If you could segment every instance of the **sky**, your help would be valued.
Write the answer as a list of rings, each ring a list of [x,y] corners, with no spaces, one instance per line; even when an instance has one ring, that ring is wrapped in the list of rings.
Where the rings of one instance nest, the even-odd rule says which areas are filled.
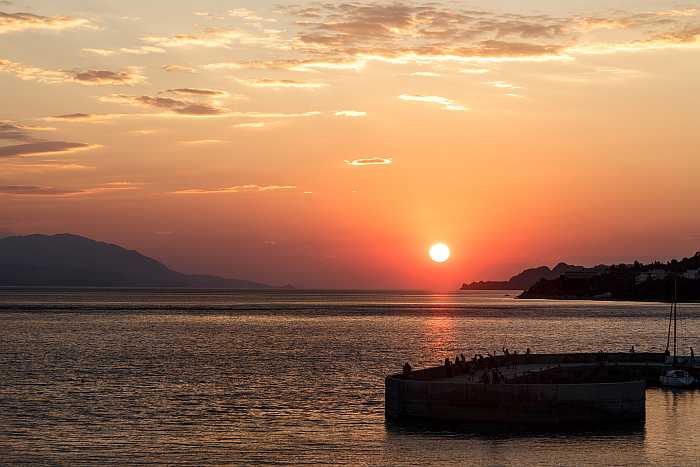
[[[73,233],[139,250],[182,272],[213,274],[308,288],[455,288],[464,281],[508,278],[524,267],[565,262],[588,265],[689,256],[700,249],[700,149],[700,2],[622,0],[421,2],[343,2],[127,0],[4,0],[0,4],[0,234]],[[453,256],[443,264],[431,262],[426,252],[435,241],[449,244]]]

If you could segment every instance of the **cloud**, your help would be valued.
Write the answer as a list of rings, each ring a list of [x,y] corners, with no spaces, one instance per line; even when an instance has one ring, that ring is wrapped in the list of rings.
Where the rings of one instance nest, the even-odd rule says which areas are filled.
[[[169,48],[192,47],[221,48],[229,48],[234,42],[243,45],[247,45],[267,47],[281,49],[287,49],[289,48],[279,36],[279,31],[266,30],[264,35],[258,35],[240,30],[228,29],[208,28],[203,31],[194,33],[177,34],[170,36],[148,36],[140,38],[144,41],[151,43],[161,47]]]
[[[21,12],[13,13],[8,13],[0,12],[0,34],[3,34],[28,30],[46,30],[59,31],[81,27],[95,27],[89,20],[81,18],[77,18],[66,16],[60,16],[50,17]]]
[[[171,64],[167,64],[162,67],[162,69],[168,72],[179,72],[196,73],[196,69],[192,67],[183,65]]]
[[[156,53],[165,53],[166,51],[161,48],[149,46],[139,46],[141,47],[129,48],[111,49],[89,48],[83,48],[82,50],[85,52],[91,53],[102,56],[109,56],[121,53],[125,54],[138,55],[146,55]]]
[[[0,121],[0,140],[17,141],[27,142],[36,140],[32,132],[41,131],[52,131],[56,128],[51,128],[33,127],[9,121]]]
[[[250,184],[248,185],[244,185],[221,188],[207,189],[188,189],[175,191],[173,194],[188,195],[201,195],[212,194],[235,193],[249,193],[272,192],[297,190],[297,186],[287,186],[273,185],[263,186]]]
[[[65,172],[81,171],[90,170],[94,170],[95,167],[88,166],[76,163],[52,161],[24,162],[10,162],[4,161],[0,163],[0,171],[5,175],[9,174],[28,173]]]
[[[439,96],[411,95],[405,94],[401,94],[398,98],[405,101],[420,102],[435,104],[441,105],[443,110],[458,111],[464,111],[468,110],[468,108],[448,98]]]
[[[367,113],[363,111],[345,110],[341,110],[343,111],[338,111],[334,113],[335,116],[342,117],[350,117],[352,118],[363,117],[367,115]]]
[[[72,153],[94,149],[101,147],[100,145],[59,141],[40,141],[0,147],[0,158],[20,156],[29,156]]]
[[[82,51],[102,56],[107,56],[114,55],[116,52],[113,50],[106,49],[92,48],[83,48]]]
[[[170,89],[163,92],[167,93],[181,95],[207,96],[208,97],[228,97],[229,95],[226,91],[210,89],[200,88],[179,88],[175,89]]]
[[[234,124],[233,127],[239,129],[260,129],[277,124],[280,122],[249,122]]]
[[[235,117],[257,118],[268,119],[274,119],[278,118],[282,119],[293,118],[300,118],[311,117],[321,115],[321,112],[317,111],[311,111],[307,112],[296,113],[270,112],[233,112],[228,115]]]
[[[138,188],[138,184],[134,184],[129,182],[112,182],[92,187],[80,189],[66,189],[47,186],[25,185],[8,185],[0,186],[0,194],[16,196],[36,196],[71,197],[85,196],[109,192],[130,190],[134,190]]]
[[[221,62],[208,64],[203,67],[209,70],[239,70],[243,69],[256,70],[285,70],[301,72],[317,72],[320,70],[345,70],[358,71],[364,68],[367,62],[366,60],[359,60],[352,57],[336,57],[338,58],[316,59],[281,59],[265,61],[229,62]]]
[[[197,102],[186,99],[178,99],[169,97],[151,96],[143,95],[139,96],[135,96],[119,94],[111,94],[113,95],[99,97],[99,100],[103,102],[124,104],[139,107],[163,109],[173,114],[201,117],[226,115],[229,111],[226,109],[207,102]]]
[[[236,82],[245,86],[257,88],[269,88],[273,89],[288,88],[311,89],[316,89],[327,86],[327,84],[292,80],[259,79],[254,80],[236,79]]]
[[[410,76],[421,77],[441,77],[441,74],[433,72],[414,72],[410,74],[412,75]]]
[[[523,89],[523,87],[512,84],[505,81],[493,81],[484,83],[485,84],[496,88],[503,89]]]
[[[307,56],[295,59],[238,64],[239,68],[283,69],[301,71],[315,71],[313,63],[335,63],[339,67],[353,67],[358,71],[371,62],[394,64],[493,63],[563,61],[575,60],[575,55],[657,50],[671,48],[679,49],[700,47],[700,32],[693,20],[700,12],[698,7],[679,8],[642,12],[613,11],[603,16],[553,16],[542,14],[507,13],[495,10],[467,10],[452,3],[422,2],[405,2],[400,0],[386,3],[364,2],[320,2],[303,6],[280,7],[278,12],[297,19],[292,49]],[[626,33],[616,35],[617,41],[595,41],[600,35],[587,36],[600,30],[622,30]],[[475,70],[464,73],[483,73]]]
[[[189,101],[164,97],[136,96],[114,94],[107,96],[103,96],[98,99],[105,102],[124,104],[142,108],[153,108],[166,110],[165,112],[151,113],[138,113],[124,114],[120,113],[96,114],[76,113],[42,118],[43,121],[57,123],[76,123],[99,124],[122,118],[154,118],[177,117],[240,118],[263,119],[286,119],[311,117],[321,115],[320,111],[313,111],[294,113],[275,112],[239,111],[234,112],[207,104],[194,104]],[[149,135],[153,130],[147,130]]]
[[[199,140],[182,141],[181,144],[190,145],[203,145],[216,144],[225,143],[226,141],[218,139],[201,139]]]
[[[43,121],[52,122],[84,123],[104,123],[108,121],[117,119],[126,116],[125,114],[98,114],[76,113],[68,114],[42,118]]]
[[[259,22],[276,22],[277,20],[273,18],[265,18],[258,15],[253,11],[245,8],[238,8],[227,11],[229,17],[237,18],[242,19],[246,21]]]
[[[85,85],[132,85],[144,82],[145,78],[137,68],[132,68],[126,71],[94,70],[90,70],[75,72],[69,81]]]
[[[360,166],[383,165],[388,165],[393,163],[393,158],[373,157],[369,157],[367,158],[362,158],[351,160],[344,160],[345,163],[351,166]]]
[[[64,83],[72,83],[84,85],[132,85],[144,82],[145,78],[138,68],[130,68],[124,71],[96,70],[92,69],[83,71],[49,70],[23,64],[4,59],[0,59],[0,71],[13,74],[20,79],[30,81],[36,81],[49,84]]]

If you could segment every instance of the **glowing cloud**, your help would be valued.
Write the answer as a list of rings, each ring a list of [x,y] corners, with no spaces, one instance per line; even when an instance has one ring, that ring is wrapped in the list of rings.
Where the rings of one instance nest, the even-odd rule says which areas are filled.
[[[169,89],[164,92],[179,95],[191,95],[195,96],[218,97],[228,97],[229,95],[226,91],[210,89],[202,88],[179,88],[175,89]]]
[[[177,72],[196,73],[196,69],[192,67],[183,65],[171,64],[167,64],[162,67],[162,69],[168,72]]]
[[[405,101],[419,102],[435,104],[441,105],[443,110],[458,111],[464,111],[468,110],[468,108],[448,98],[439,96],[410,95],[406,94],[401,94],[398,98]]]
[[[393,163],[393,158],[373,157],[369,157],[367,158],[362,158],[351,160],[344,160],[345,163],[351,166],[361,166],[384,165],[388,165]]]
[[[188,145],[201,145],[218,144],[226,142],[227,141],[216,139],[202,139],[200,140],[199,140],[182,141],[181,144]]]
[[[273,185],[263,186],[250,184],[248,185],[244,185],[221,188],[207,189],[189,189],[176,191],[172,194],[187,195],[199,195],[214,194],[237,193],[250,193],[273,192],[297,190],[297,186],[287,186]]]
[[[278,89],[285,88],[312,89],[319,89],[328,85],[324,83],[309,82],[290,80],[260,79],[255,80],[235,79],[238,83],[249,87]]]
[[[58,31],[81,27],[94,27],[93,23],[86,19],[63,16],[50,17],[21,12],[15,13],[8,13],[0,12],[0,34],[3,34],[28,30],[49,30]]]
[[[73,153],[81,151],[85,151],[95,149],[101,147],[100,145],[81,143],[76,143],[60,141],[41,141],[0,147],[0,158],[20,156],[29,156]]]
[[[227,109],[205,102],[196,102],[186,99],[177,99],[169,97],[151,96],[137,96],[118,94],[111,94],[113,95],[99,97],[99,100],[103,102],[125,104],[137,107],[154,108],[163,109],[174,114],[197,117],[206,116],[215,116],[224,115],[228,113]]]
[[[30,81],[36,81],[49,84],[62,83],[74,83],[84,85],[96,86],[103,85],[132,85],[144,82],[146,78],[140,72],[139,68],[130,68],[124,71],[96,70],[75,71],[53,70],[49,70],[14,62],[4,59],[0,59],[0,71],[13,74],[20,79]]]
[[[367,113],[363,111],[345,110],[341,110],[343,111],[338,111],[334,113],[335,116],[342,117],[347,117],[354,118],[363,117],[367,115]]]

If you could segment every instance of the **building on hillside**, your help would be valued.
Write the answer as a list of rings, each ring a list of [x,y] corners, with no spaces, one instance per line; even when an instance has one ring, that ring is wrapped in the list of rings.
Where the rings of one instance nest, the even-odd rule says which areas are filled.
[[[694,280],[700,279],[700,269],[692,269],[694,270],[689,270],[685,271],[682,275],[683,278]]]
[[[635,276],[635,284],[640,284],[645,282],[649,280],[662,280],[668,277],[668,272],[662,269],[654,269],[647,271],[643,272]]]

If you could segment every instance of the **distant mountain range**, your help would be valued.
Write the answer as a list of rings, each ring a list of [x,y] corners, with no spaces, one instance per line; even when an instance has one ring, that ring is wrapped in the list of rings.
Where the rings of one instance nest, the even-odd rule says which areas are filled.
[[[263,289],[271,286],[251,281],[210,276],[185,274],[171,270],[161,263],[132,250],[128,250],[116,245],[92,240],[81,236],[69,234],[39,235],[15,236],[0,238],[0,286],[102,287],[173,287],[196,288],[251,289]]]
[[[482,281],[462,284],[461,290],[524,290],[528,289],[543,279],[550,280],[558,278],[563,275],[596,275],[605,272],[609,267],[605,265],[599,265],[591,268],[587,268],[583,266],[570,265],[562,262],[558,264],[552,269],[546,266],[543,266],[527,269],[505,281]]]

